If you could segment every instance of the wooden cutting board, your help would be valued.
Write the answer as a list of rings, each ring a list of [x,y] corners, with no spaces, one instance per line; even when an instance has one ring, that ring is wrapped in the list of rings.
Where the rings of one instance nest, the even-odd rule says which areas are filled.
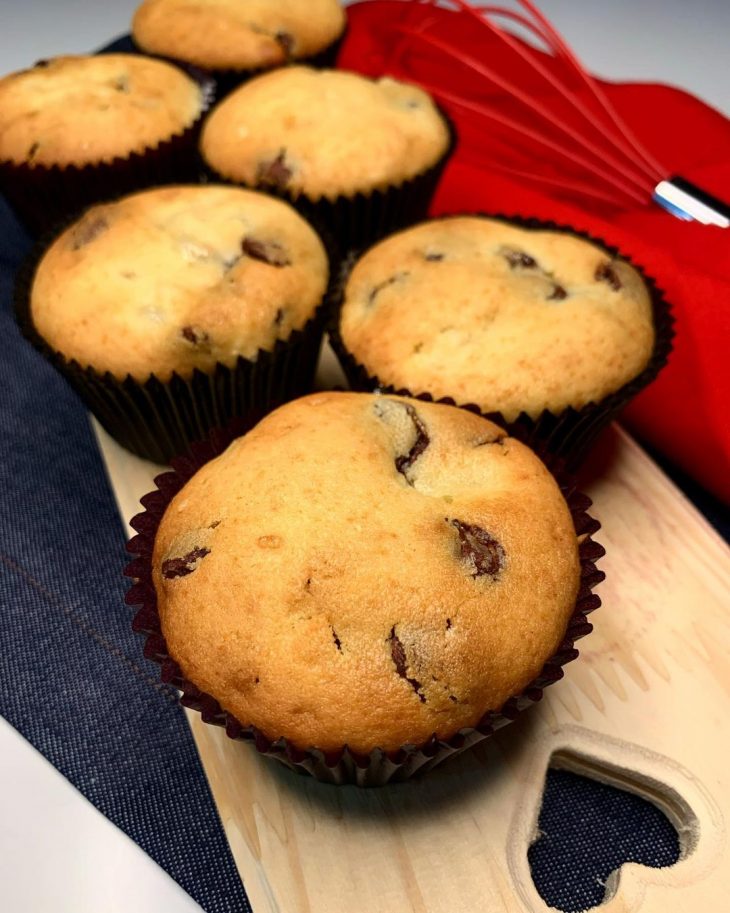
[[[598,590],[604,604],[591,618],[596,630],[578,644],[582,656],[566,668],[566,679],[548,689],[542,702],[487,742],[414,781],[372,790],[326,786],[259,757],[250,745],[229,740],[221,729],[203,724],[197,713],[187,712],[191,728],[254,913],[506,913],[548,910],[532,883],[526,851],[534,839],[547,767],[569,768],[640,794],[661,806],[680,833],[681,858],[674,866],[659,870],[628,863],[609,880],[604,910],[649,913],[716,913],[729,908],[730,864],[726,819],[730,812],[730,551],[700,515],[631,438],[615,425],[602,441],[581,486],[595,499],[592,512],[604,525],[597,538],[608,550],[600,565],[608,577]],[[139,511],[139,498],[151,489],[160,468],[131,456],[96,429],[124,521]],[[319,377],[321,388],[342,383],[330,351],[325,349]]]

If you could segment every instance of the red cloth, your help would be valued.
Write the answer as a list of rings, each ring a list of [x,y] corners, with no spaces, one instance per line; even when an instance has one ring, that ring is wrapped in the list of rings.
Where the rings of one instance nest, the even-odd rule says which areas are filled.
[[[677,333],[670,362],[657,380],[630,404],[622,419],[642,438],[657,447],[717,495],[730,503],[730,230],[683,222],[653,204],[619,207],[538,189],[538,185],[496,172],[487,164],[499,145],[485,120],[445,103],[459,133],[460,143],[445,173],[432,208],[433,214],[479,210],[552,219],[591,233],[622,250],[654,277],[673,306]],[[669,168],[666,176],[679,174],[722,199],[730,196],[730,120],[683,90],[656,84],[600,83],[604,92],[647,149]],[[551,102],[545,90],[498,41],[466,14],[394,0],[370,0],[348,8],[349,28],[337,66],[375,76],[390,72],[402,75],[392,64],[393,24],[414,22],[414,14],[437,20],[437,34],[532,90]],[[410,43],[408,69],[415,81],[460,88],[460,95],[486,98],[510,113],[514,100],[501,90],[483,88],[485,82],[438,50]],[[546,56],[554,70],[562,65]],[[530,153],[529,142],[521,145]]]

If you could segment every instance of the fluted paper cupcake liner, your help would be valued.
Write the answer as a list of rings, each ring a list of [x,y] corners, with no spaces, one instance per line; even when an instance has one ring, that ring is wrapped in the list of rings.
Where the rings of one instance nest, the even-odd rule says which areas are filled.
[[[192,443],[205,437],[210,430],[238,418],[249,428],[275,407],[312,391],[333,281],[312,318],[300,329],[293,331],[286,340],[277,340],[272,350],[259,350],[255,359],[239,357],[232,366],[218,362],[209,372],[195,369],[189,378],[175,373],[165,382],[152,374],[143,382],[128,375],[124,380],[83,366],[52,348],[37,331],[33,323],[30,305],[33,277],[50,239],[57,236],[58,230],[38,243],[16,276],[14,301],[16,321],[23,335],[59,372],[111,436],[132,453],[157,463],[167,463],[174,456],[186,452]]]
[[[641,274],[651,297],[655,337],[654,348],[649,362],[640,374],[600,401],[589,403],[578,409],[570,407],[557,414],[546,409],[534,419],[523,411],[514,421],[509,421],[499,412],[484,413],[475,403],[456,402],[452,397],[436,398],[428,391],[396,387],[370,373],[348,350],[339,331],[339,313],[343,304],[344,290],[349,273],[355,262],[352,258],[342,265],[328,328],[330,341],[351,388],[356,391],[374,391],[460,407],[481,415],[505,428],[510,434],[528,445],[543,457],[552,455],[563,460],[567,469],[573,472],[579,467],[602,430],[610,424],[633,398],[655,379],[668,360],[674,335],[674,322],[669,304],[654,279],[623,252],[590,234],[551,221],[478,212],[457,214],[483,216],[526,228],[564,232],[597,243],[609,254],[626,260]]]
[[[376,188],[370,191],[313,200],[300,193],[293,193],[282,188],[263,183],[250,188],[276,196],[288,202],[316,226],[320,226],[333,238],[341,258],[367,247],[389,234],[425,219],[443,171],[456,145],[457,138],[453,124],[441,110],[441,115],[449,128],[450,140],[446,150],[436,163],[423,172],[398,184]],[[249,185],[226,178],[206,163],[206,172],[211,180],[242,186]]]
[[[342,34],[329,45],[316,54],[310,56],[287,60],[276,66],[244,69],[226,68],[206,68],[205,70],[215,82],[216,90],[216,101],[222,100],[225,96],[251,79],[285,66],[299,65],[312,67],[318,69],[331,68],[335,66],[339,51],[346,35],[346,28]],[[147,56],[152,56],[178,66],[186,66],[185,62],[170,56],[150,54],[142,49],[134,40],[132,35],[132,43],[136,53]]]
[[[152,147],[104,162],[82,165],[50,166],[0,161],[0,189],[18,218],[32,236],[37,237],[64,219],[79,213],[90,205],[152,186],[179,183],[199,183],[201,174],[201,164],[198,146],[198,139],[203,120],[214,100],[216,86],[209,76],[193,68],[186,68],[187,73],[201,86],[203,97],[201,110],[196,120],[185,129]]]
[[[556,652],[548,659],[540,673],[522,692],[513,696],[497,711],[486,712],[475,727],[466,727],[447,739],[432,738],[420,745],[405,745],[394,751],[375,750],[366,755],[353,752],[346,746],[335,752],[324,752],[315,747],[301,749],[284,738],[271,739],[255,727],[242,723],[222,708],[216,700],[185,678],[175,660],[170,656],[161,627],[152,575],[152,556],[157,530],[168,504],[194,474],[206,463],[224,451],[240,430],[240,427],[214,431],[206,442],[195,444],[186,457],[172,460],[173,469],[155,478],[157,489],[141,499],[145,511],[132,519],[130,524],[138,533],[128,544],[128,551],[137,557],[125,568],[125,575],[135,580],[126,597],[127,604],[140,607],[133,621],[134,630],[146,636],[144,656],[160,665],[160,679],[181,691],[181,704],[201,713],[204,722],[224,727],[229,738],[251,742],[259,753],[280,762],[297,772],[310,775],[323,782],[337,785],[378,786],[407,779],[424,772],[483,740],[518,717],[524,710],[541,699],[544,689],[563,677],[563,667],[579,655],[574,643],[593,629],[586,616],[600,605],[600,598],[591,591],[605,576],[594,564],[605,552],[591,537],[601,525],[586,513],[591,503],[588,497],[576,491],[573,483],[554,462],[553,467],[572,516],[574,527],[579,538],[580,584],[576,602],[562,642]]]

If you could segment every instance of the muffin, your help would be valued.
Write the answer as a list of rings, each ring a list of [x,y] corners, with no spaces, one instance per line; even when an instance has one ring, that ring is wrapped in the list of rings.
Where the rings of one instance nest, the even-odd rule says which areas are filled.
[[[657,321],[659,302],[653,288],[629,262],[604,247],[567,230],[478,216],[458,216],[431,220],[392,236],[372,248],[356,263],[344,285],[340,313],[332,336],[351,384],[357,389],[379,388],[468,405],[535,442],[546,428],[551,436],[550,445],[564,456],[574,456],[575,437],[589,426],[593,435],[658,369],[654,358],[658,348]]]
[[[192,4],[186,0],[145,0],[136,11],[132,25],[133,40],[143,51],[192,64],[214,72],[217,81],[227,91],[255,72],[281,66],[292,61],[310,60],[321,65],[333,65],[338,42],[345,30],[346,18],[339,0],[214,0]]]
[[[265,195],[228,186],[172,186],[145,191],[93,208],[59,235],[41,256],[30,283],[19,288],[34,339],[53,360],[114,437],[134,451],[161,463],[231,416],[259,415],[310,387],[321,339],[320,309],[328,284],[328,258],[318,235],[289,205]]]
[[[587,596],[584,540],[580,555],[576,520],[553,476],[528,448],[485,419],[452,407],[384,396],[329,392],[309,396],[283,406],[195,473],[187,483],[164,477],[165,496],[144,501],[164,514],[160,522],[134,522],[145,534],[129,547],[143,556],[128,571],[140,580],[129,601],[148,603],[138,627],[149,629],[151,608],[159,627],[151,649],[183,682],[184,692],[216,722],[216,708],[227,716],[230,734],[254,736],[259,747],[287,746],[289,757],[324,757],[332,779],[345,751],[378,782],[394,773],[393,758],[412,757],[428,743],[472,740],[479,725],[490,729],[507,719],[499,713],[538,680],[557,653],[573,650],[566,637]]]
[[[450,128],[428,94],[419,88],[385,77],[375,80],[350,72],[319,70],[298,66],[278,70],[251,80],[214,108],[204,125],[201,137],[201,154],[215,177],[282,195],[325,226],[344,251],[363,246],[393,230],[424,217],[451,144]]]
[[[168,63],[132,54],[106,54],[91,56],[66,56],[38,62],[33,68],[8,75],[0,81],[0,187],[30,231],[37,232],[90,203],[152,184],[195,179],[198,168],[196,141],[200,121],[211,100],[213,91],[208,80],[197,80]]]

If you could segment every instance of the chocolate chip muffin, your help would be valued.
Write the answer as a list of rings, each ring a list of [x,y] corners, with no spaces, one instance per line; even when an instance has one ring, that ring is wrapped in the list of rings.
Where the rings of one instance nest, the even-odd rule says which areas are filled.
[[[546,412],[552,417],[578,412],[606,400],[643,375],[652,360],[656,341],[652,290],[639,271],[621,257],[584,238],[562,230],[534,228],[481,216],[437,218],[392,236],[369,250],[355,265],[346,281],[338,324],[335,330],[336,344],[352,382],[358,387],[380,387],[473,405],[509,425],[522,417],[534,426]]]
[[[322,335],[318,314],[328,285],[328,257],[315,231],[286,203],[255,192],[227,186],[201,185],[151,189],[92,209],[58,236],[41,258],[33,275],[28,296],[32,329],[72,378],[103,379],[116,390],[153,386],[176,399],[175,390],[189,398],[198,415],[201,395],[214,398],[210,407],[218,424],[239,410],[255,406],[265,410],[308,388]],[[113,434],[123,433],[131,415],[141,419],[140,410],[119,404],[118,413],[107,424]],[[174,440],[160,444],[168,456],[185,449],[181,435],[167,427]],[[239,372],[235,396],[221,381]],[[161,404],[149,418],[153,433],[165,409]],[[201,438],[208,429],[197,421],[190,433]],[[306,382],[295,368],[300,347]],[[201,378],[211,379],[201,391]]]
[[[161,178],[162,182],[193,176],[194,144],[190,136],[211,100],[210,88],[176,67],[161,61],[130,54],[110,54],[90,56],[66,56],[38,62],[33,68],[8,75],[0,81],[0,186],[23,215],[29,206],[31,223],[38,219],[35,210],[42,205],[56,218],[72,206],[76,207],[114,193],[146,185]],[[34,195],[42,198],[34,208]]]
[[[193,3],[183,0],[144,0],[133,17],[132,32],[135,43],[146,52],[194,64],[208,70],[238,74],[239,81],[251,72],[280,66],[293,60],[315,58],[336,42],[345,28],[345,14],[338,0],[209,0]]]
[[[185,677],[245,726],[252,726],[270,741],[283,737],[294,749],[349,750],[361,754],[422,744],[433,735],[445,740],[497,710],[531,683],[562,644],[578,596],[580,575],[578,543],[571,513],[553,477],[529,449],[483,418],[452,407],[377,395],[322,393],[300,399],[277,410],[195,474],[167,506],[154,541],[152,576],[166,649]]]
[[[344,249],[362,245],[425,214],[450,145],[450,129],[428,94],[417,87],[384,77],[375,81],[351,72],[319,70],[298,66],[279,70],[253,79],[215,107],[207,119],[201,137],[201,152],[206,163],[219,178],[287,196],[297,205],[314,212],[337,237]]]

